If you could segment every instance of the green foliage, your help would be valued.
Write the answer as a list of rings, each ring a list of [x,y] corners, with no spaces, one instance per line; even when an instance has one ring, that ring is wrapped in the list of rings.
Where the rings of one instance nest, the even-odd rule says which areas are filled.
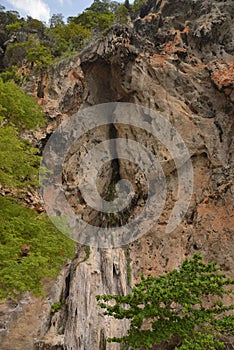
[[[5,11],[5,9],[3,5],[0,9],[0,23],[4,25],[6,25],[14,23],[18,21],[20,17],[19,13],[16,11]]]
[[[11,32],[15,33],[19,30],[21,29],[21,23],[19,21],[6,25],[6,29]]]
[[[124,5],[128,10],[130,10],[130,6],[131,8],[129,0],[125,0]]]
[[[7,48],[8,55],[10,55],[11,65],[18,65],[18,66],[22,65],[23,61],[26,60],[30,63],[34,64],[38,67],[45,67],[51,64],[53,59],[51,53],[50,49],[45,46],[34,36],[30,36],[27,41],[19,43],[16,43],[10,44]]]
[[[62,307],[62,303],[61,302],[57,302],[53,304],[52,303],[51,310],[52,315],[53,314],[60,310]]]
[[[0,74],[0,78],[4,83],[9,80],[13,80],[16,84],[20,84],[21,80],[20,75],[19,77],[18,72],[19,68],[17,66],[13,66],[10,68],[6,69],[2,72]]]
[[[234,282],[221,273],[215,262],[205,264],[199,254],[195,254],[192,259],[186,259],[182,264],[180,269],[158,277],[149,277],[145,278],[133,288],[132,293],[125,296],[116,296],[106,295],[97,297],[100,306],[106,310],[105,314],[120,319],[126,318],[131,320],[130,328],[127,335],[122,338],[113,338],[109,341],[121,342],[133,349],[151,349],[154,344],[160,344],[165,341],[175,341],[179,349],[184,350],[189,350],[193,349],[200,350],[212,350],[224,348],[224,344],[220,339],[221,335],[229,336],[234,335],[234,315],[224,314],[228,311],[234,309],[234,305],[226,306],[222,303],[223,296],[233,294],[232,290],[228,289]],[[215,301],[211,303],[210,298]]]
[[[80,25],[85,28],[89,30],[95,29],[101,32],[107,29],[112,25],[114,21],[115,13],[119,5],[119,3],[115,1],[101,0],[94,0],[93,4],[82,13],[75,17],[70,17],[68,20],[70,24],[72,22]]]
[[[0,115],[3,119],[9,123],[13,123],[16,127],[20,128],[24,127],[28,129],[33,128],[44,125],[43,114],[42,110],[36,103],[35,99],[27,95],[12,81],[7,81],[4,83],[0,77]]]
[[[27,55],[26,57],[27,61],[34,64],[38,67],[45,67],[49,66],[52,62],[53,60],[50,49],[41,44],[38,40],[38,42],[32,39],[27,43],[28,45]]]
[[[30,145],[27,141],[23,140],[18,137],[18,131],[14,126],[1,124],[0,127],[0,182],[2,186],[25,187],[28,185],[36,185],[38,182],[38,170],[40,159],[37,154],[38,150]]]
[[[39,215],[35,212],[11,201],[0,195],[0,299],[4,299],[11,295],[15,297],[28,291],[32,291],[37,295],[43,293],[41,280],[46,277],[54,278],[58,273],[62,265],[68,257],[72,257],[74,250],[74,243],[56,230],[49,220],[45,215]],[[0,184],[5,187],[17,187],[13,190],[16,195],[19,189],[38,184],[38,169],[40,161],[38,150],[19,136],[24,128],[29,129],[44,125],[44,115],[41,108],[37,105],[35,99],[26,95],[10,78],[16,78],[17,68],[13,67],[7,71],[1,73],[0,84]],[[23,47],[29,47],[27,54],[33,56],[32,60],[39,65],[41,62],[36,61],[38,54],[43,55],[47,51],[38,49],[40,42],[35,40],[33,44],[31,39],[24,43],[18,43]],[[36,51],[31,50],[36,47]]]
[[[28,96],[12,81],[7,81],[4,83],[0,77],[0,183],[5,186],[13,186],[24,187],[37,184],[38,178],[38,170],[40,159],[37,154],[38,150],[31,145],[28,141],[24,140],[19,137],[19,130],[24,127],[28,128],[32,128],[38,125],[44,125],[43,114],[41,110],[33,98]]]
[[[89,259],[90,255],[90,246],[86,246],[85,248],[85,252],[86,256],[85,257],[85,261]]]
[[[147,0],[134,0],[134,2],[132,8],[134,12],[138,12],[142,9],[141,8],[146,1]]]
[[[64,26],[65,23],[64,22],[63,18],[64,18],[62,14],[60,13],[58,14],[53,14],[50,20],[50,27],[55,27],[60,26],[58,27]]]
[[[115,16],[115,22],[120,24],[124,24],[126,25],[128,23],[129,19],[129,15],[128,10],[125,5],[120,5],[116,11]]]
[[[24,27],[26,30],[35,31],[40,35],[43,34],[46,27],[45,27],[44,23],[37,19],[33,19],[33,18],[29,16],[28,15],[26,23],[24,20]]]
[[[101,14],[106,13],[108,14],[110,10],[110,2],[108,1],[98,0],[94,0],[93,4],[87,9],[85,10],[90,10]]]
[[[95,28],[101,31],[102,31],[110,27],[113,23],[114,19],[114,15],[113,13],[109,11],[108,13],[104,12],[105,13],[101,13],[88,9],[76,17],[73,17],[71,21],[82,26],[83,27],[90,30]]]
[[[110,1],[109,4],[109,10],[113,13],[115,14],[118,7],[119,7],[120,3],[117,1]]]
[[[118,1],[104,0],[94,0],[91,6],[81,13],[74,17],[69,17],[66,25],[62,14],[53,14],[50,20],[50,27],[47,27],[40,21],[28,16],[26,20],[20,17],[18,13],[13,11],[5,11],[4,6],[0,11],[0,31],[3,35],[0,39],[0,45],[2,45],[2,50],[5,51],[5,46],[3,49],[3,44],[8,41],[6,51],[0,59],[0,66],[10,69],[14,66],[20,67],[25,64],[32,69],[38,69],[45,68],[53,63],[55,58],[63,56],[83,48],[87,41],[91,39],[94,34],[99,35],[109,29],[113,23],[127,24],[130,18],[127,13],[131,8],[129,1],[125,0],[125,5],[121,5]]]
[[[0,197],[0,274],[0,300],[10,295],[16,296],[27,291],[32,291],[37,295],[42,293],[42,288],[41,279],[47,277],[55,277],[67,257],[72,257],[74,252],[74,243],[55,229],[47,217],[43,214],[39,215],[35,212],[18,204],[13,203],[7,198]],[[27,254],[24,253],[25,245],[27,248]]]
[[[82,48],[85,42],[91,38],[91,34],[90,30],[79,24],[73,23],[75,22],[71,22],[65,26],[56,26],[49,29],[46,32],[50,42],[47,42],[47,45],[49,45],[52,54],[57,57],[62,55],[64,52],[69,51],[80,49]]]
[[[23,62],[26,58],[27,52],[27,47],[25,42],[21,42],[17,43],[13,43],[8,45],[7,47],[6,54],[9,59],[8,58],[7,67],[9,68],[13,66],[22,66]]]

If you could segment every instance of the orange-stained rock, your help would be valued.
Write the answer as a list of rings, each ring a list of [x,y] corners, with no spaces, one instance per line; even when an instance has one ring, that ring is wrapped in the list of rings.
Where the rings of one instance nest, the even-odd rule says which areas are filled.
[[[130,102],[148,107],[158,112],[175,126],[188,147],[192,159],[194,174],[193,194],[188,211],[180,225],[170,234],[165,233],[167,223],[176,201],[178,184],[176,168],[167,148],[144,131],[117,125],[115,131],[116,135],[141,142],[155,153],[162,163],[167,182],[167,201],[158,222],[147,234],[123,248],[101,250],[93,247],[89,252],[79,245],[73,262],[63,270],[63,275],[56,286],[57,294],[46,301],[47,305],[60,300],[64,306],[54,315],[42,310],[41,323],[35,344],[35,350],[120,350],[120,345],[105,343],[106,337],[125,334],[128,324],[104,316],[96,303],[95,294],[112,293],[123,294],[128,292],[133,284],[140,280],[140,273],[156,276],[179,267],[184,257],[190,257],[196,252],[201,253],[207,262],[216,260],[228,275],[233,277],[234,265],[234,193],[233,176],[234,170],[233,117],[234,113],[233,70],[233,21],[230,14],[234,4],[231,0],[226,1],[200,0],[194,1],[191,7],[191,0],[171,0],[159,1],[149,0],[129,28],[116,25],[104,38],[91,42],[81,53],[78,58],[62,63],[47,75],[36,77],[26,86],[26,90],[38,95],[38,86],[44,90],[44,97],[39,97],[50,121],[46,130],[41,130],[30,137],[41,146],[46,138],[61,120],[68,118],[82,107],[113,101]],[[87,220],[102,220],[86,207],[79,192],[75,190],[77,183],[76,171],[81,159],[94,144],[107,138],[110,129],[102,128],[84,136],[70,151],[65,163],[64,179],[66,195],[74,209],[86,215]],[[120,178],[128,177],[132,181],[139,179],[139,189],[145,185],[134,165],[120,160],[118,171]],[[27,350],[22,346],[20,329],[12,323],[7,326],[10,331],[5,337],[7,344],[3,350],[15,350],[15,345],[10,342],[11,331],[19,345],[17,350]],[[113,178],[114,171],[108,164],[98,184],[103,194]],[[140,195],[136,204],[132,209],[132,214],[138,212],[145,203]],[[25,327],[30,318],[21,318],[21,326]],[[57,200],[48,193],[52,204]]]

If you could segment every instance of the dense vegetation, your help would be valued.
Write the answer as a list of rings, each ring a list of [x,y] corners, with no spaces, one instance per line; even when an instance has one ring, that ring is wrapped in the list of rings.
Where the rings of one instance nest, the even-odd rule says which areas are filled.
[[[49,26],[31,17],[24,19],[15,11],[6,11],[0,5],[0,299],[31,291],[38,295],[43,292],[42,281],[45,277],[54,278],[68,257],[72,258],[74,251],[74,243],[57,231],[46,216],[23,206],[16,197],[21,191],[30,190],[38,184],[38,168],[40,163],[39,150],[22,137],[25,130],[41,127],[45,124],[44,114],[34,99],[26,95],[19,87],[32,69],[45,69],[57,59],[78,52],[92,38],[99,38],[115,23],[128,25],[130,20],[138,15],[145,0],[135,0],[132,6],[127,0],[123,3],[107,0],[94,0],[93,4],[82,13],[68,19],[66,24],[61,14],[54,14],[51,18]],[[225,295],[232,294],[227,288],[234,283],[219,272],[216,263],[205,264],[199,255],[195,255],[191,260],[186,259],[182,264],[180,269],[156,278],[150,277],[145,278],[133,288],[132,293],[126,296],[98,296],[100,306],[106,310],[106,314],[119,319],[128,318],[131,323],[128,334],[120,338],[114,338],[110,341],[121,342],[132,349],[150,349],[155,343],[160,344],[166,341],[173,341],[176,347],[182,350],[194,349],[198,350],[223,348],[222,335],[234,335],[234,316],[225,312],[233,310],[233,306],[225,306],[222,300]],[[54,314],[62,305],[56,302],[51,309]],[[214,296],[216,301],[212,304],[207,300]],[[5,197],[5,189],[7,189],[9,196]]]
[[[136,0],[132,6],[127,0],[123,3],[107,0],[94,0],[93,4],[79,15],[67,18],[66,24],[61,14],[55,14],[51,17],[49,25],[30,17],[21,18],[17,11],[6,11],[4,7],[0,5],[0,245],[0,279],[0,299],[11,295],[15,296],[26,291],[32,291],[37,294],[42,292],[41,281],[43,277],[54,277],[68,257],[72,256],[75,244],[63,236],[52,226],[44,214],[39,214],[21,205],[18,198],[24,198],[25,192],[35,188],[38,183],[38,169],[40,162],[40,151],[22,137],[25,131],[40,127],[45,124],[45,117],[35,100],[24,93],[20,87],[34,69],[39,70],[46,69],[58,59],[75,54],[92,38],[98,38],[115,23],[128,25],[131,17],[137,16],[144,0]],[[5,197],[6,190],[10,197]]]
[[[37,295],[42,293],[41,279],[47,277],[55,277],[61,268],[62,264],[66,261],[66,257],[73,257],[74,247],[73,242],[57,231],[47,217],[34,211],[17,204],[6,198],[0,196],[0,243],[0,278],[1,282],[0,287],[0,299],[5,298],[10,295],[16,296],[27,291],[32,291]]]
[[[35,212],[16,203],[2,194],[0,198],[0,292],[0,299],[5,298],[10,295],[16,296],[20,293],[31,291],[37,294],[42,292],[41,278],[46,277],[55,277],[67,257],[72,257],[75,244],[58,232],[44,215]],[[38,150],[19,136],[25,128],[29,129],[44,125],[44,115],[34,99],[28,96],[11,80],[5,82],[0,78],[0,177],[1,189],[7,188],[9,193],[14,193],[16,198],[20,191],[36,186],[38,182],[38,169],[40,162]]]
[[[55,14],[51,17],[49,26],[38,20],[28,17],[27,19],[21,18],[19,14],[15,11],[5,11],[3,6],[0,6],[0,53],[2,57],[0,64],[0,68],[12,70],[15,66],[21,67],[24,63],[32,67],[35,66],[39,68],[46,67],[52,63],[54,59],[72,54],[82,49],[87,42],[92,38],[98,38],[115,23],[128,25],[131,17],[133,18],[137,16],[141,7],[145,0],[135,0],[132,6],[127,0],[123,3],[109,0],[94,0],[93,4],[79,15],[68,18],[66,24],[62,14]]]
[[[43,277],[55,277],[68,257],[72,257],[74,250],[74,243],[57,231],[45,216],[27,208],[16,202],[17,197],[24,198],[26,192],[38,185],[38,170],[40,163],[39,150],[31,145],[30,142],[20,136],[27,130],[45,126],[44,113],[33,98],[26,95],[17,84],[21,81],[17,79],[17,70],[13,67],[2,71],[0,81],[0,205],[0,300],[11,295],[15,296],[27,291],[32,291],[36,294],[42,293],[42,286],[41,282]],[[10,30],[16,30],[17,26],[15,21],[17,14],[7,13],[7,19],[12,18],[12,24],[8,23]],[[15,199],[5,196],[6,191]],[[30,57],[30,49],[26,54]],[[21,62],[15,61],[19,66]]]
[[[106,310],[105,314],[120,319],[128,318],[131,322],[129,333],[121,338],[113,338],[109,341],[124,343],[128,349],[150,349],[156,344],[161,344],[166,341],[171,343],[171,349],[190,350],[210,350],[221,349],[225,347],[221,336],[234,336],[234,314],[233,316],[234,305],[225,306],[223,302],[223,298],[233,293],[234,280],[228,279],[220,270],[215,262],[205,264],[199,254],[195,254],[192,259],[186,259],[182,264],[179,270],[175,270],[159,277],[142,277],[142,281],[133,288],[132,293],[125,296],[116,296],[106,295],[97,297],[100,306]]]

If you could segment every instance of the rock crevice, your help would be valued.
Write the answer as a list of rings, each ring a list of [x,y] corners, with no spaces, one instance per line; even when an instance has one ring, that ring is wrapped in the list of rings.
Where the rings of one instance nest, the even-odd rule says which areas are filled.
[[[80,160],[94,144],[110,138],[123,137],[141,143],[155,154],[161,162],[167,183],[167,200],[157,226],[152,228],[146,235],[123,248],[103,250],[78,246],[76,257],[64,271],[56,287],[56,291],[50,303],[60,301],[63,306],[52,316],[49,307],[42,313],[41,326],[34,346],[36,350],[120,350],[120,345],[106,342],[107,337],[119,336],[126,333],[129,323],[105,317],[97,305],[96,294],[124,294],[130,291],[130,286],[140,279],[141,273],[157,276],[178,267],[183,259],[198,251],[204,256],[206,261],[217,260],[227,274],[233,277],[234,258],[233,231],[233,172],[234,160],[233,153],[234,55],[233,18],[234,7],[232,1],[196,0],[168,0],[158,1],[148,0],[142,9],[140,15],[129,28],[118,25],[111,29],[105,38],[90,43],[78,57],[69,62],[63,63],[48,75],[41,78],[35,77],[27,87],[27,91],[33,91],[49,116],[50,122],[47,130],[33,135],[35,141],[42,145],[46,138],[58,124],[81,108],[107,102],[129,102],[142,105],[158,112],[173,125],[183,138],[190,152],[194,173],[194,189],[189,209],[181,224],[169,235],[165,233],[167,222],[176,201],[178,182],[175,164],[166,147],[144,131],[118,124],[96,130],[86,135],[69,151],[64,172],[65,191],[72,207],[82,213],[88,222],[97,222],[97,214],[87,210],[79,192],[73,187]],[[107,188],[120,179],[127,178],[135,183],[139,195],[131,209],[138,210],[144,205],[143,176],[135,165],[120,159],[106,166],[99,181],[100,193],[105,197]],[[4,345],[3,350],[16,350]],[[99,216],[99,224],[104,218]],[[27,350],[20,346],[17,350]]]

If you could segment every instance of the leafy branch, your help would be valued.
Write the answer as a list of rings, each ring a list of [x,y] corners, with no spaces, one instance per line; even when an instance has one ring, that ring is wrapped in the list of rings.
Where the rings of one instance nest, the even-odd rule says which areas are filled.
[[[174,349],[189,350],[194,349],[198,350],[224,348],[224,343],[220,340],[222,335],[229,336],[234,335],[234,316],[227,313],[234,309],[234,305],[224,305],[223,298],[227,295],[233,295],[232,285],[234,285],[234,280],[227,278],[220,270],[215,262],[205,264],[200,254],[195,254],[192,259],[186,259],[182,264],[179,270],[174,270],[164,275],[157,277],[142,277],[142,281],[133,288],[132,293],[125,296],[113,295],[109,295],[97,296],[99,306],[105,310],[105,315],[112,316],[117,319],[129,319],[131,324],[127,334],[120,338],[112,338],[108,341],[123,343],[133,349],[150,349],[156,344],[160,344],[166,341],[175,341]]]

